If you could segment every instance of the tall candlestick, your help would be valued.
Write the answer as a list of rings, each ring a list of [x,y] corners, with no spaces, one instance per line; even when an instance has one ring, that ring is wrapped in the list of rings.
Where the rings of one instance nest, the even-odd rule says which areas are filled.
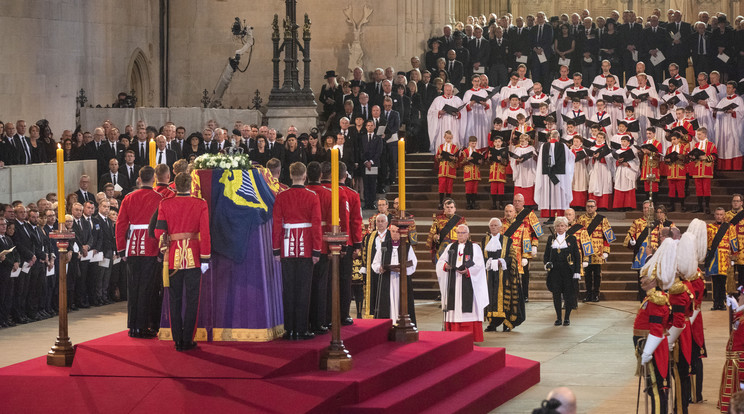
[[[332,191],[332,217],[331,226],[339,226],[339,179],[340,181],[339,172],[339,151],[336,147],[331,150],[331,161],[332,169],[331,173]]]
[[[405,194],[405,140],[401,138],[398,142],[398,181],[399,203],[399,207],[400,211],[406,211]]]
[[[57,171],[57,189],[58,211],[58,216],[59,230],[64,232],[63,226],[65,222],[65,205],[66,197],[65,199],[64,170],[64,151],[59,143],[56,151]]]
[[[156,167],[156,144],[154,139],[151,139],[149,143],[149,165],[154,168]]]

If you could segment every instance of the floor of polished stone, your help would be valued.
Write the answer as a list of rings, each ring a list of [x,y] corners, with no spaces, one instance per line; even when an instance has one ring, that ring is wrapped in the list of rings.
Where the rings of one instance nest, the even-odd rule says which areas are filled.
[[[604,302],[580,305],[571,315],[571,327],[553,326],[555,316],[551,302],[534,302],[527,303],[527,321],[511,332],[486,333],[482,346],[505,347],[509,354],[536,360],[541,363],[541,382],[492,412],[497,413],[528,413],[539,405],[550,389],[560,386],[569,386],[577,394],[579,413],[629,413],[635,411],[638,380],[634,375],[635,359],[632,343],[632,324],[638,304],[633,302]],[[728,312],[709,311],[710,303],[705,303],[703,314],[708,357],[705,361],[704,403],[690,405],[689,413],[715,413],[728,333]],[[57,335],[57,318],[0,330],[0,366],[5,366],[46,354]],[[77,343],[124,330],[126,325],[126,304],[122,303],[82,310],[70,314],[69,334],[73,342]],[[421,330],[441,330],[441,310],[436,302],[416,302],[417,317]]]

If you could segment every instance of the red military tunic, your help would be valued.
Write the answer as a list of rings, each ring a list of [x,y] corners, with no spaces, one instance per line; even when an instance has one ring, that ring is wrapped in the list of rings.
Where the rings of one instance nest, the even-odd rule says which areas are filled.
[[[693,307],[693,295],[689,288],[689,282],[685,282],[678,279],[669,290],[669,299],[672,309],[672,318],[671,322],[674,327],[683,329],[678,339],[681,353],[689,364],[691,361],[691,329],[689,319],[692,315]]]
[[[341,191],[341,186],[339,186],[339,225],[340,231],[348,234],[349,222],[349,216],[350,212],[349,207],[348,195],[345,191]],[[323,181],[321,185],[330,193],[332,192],[332,188],[331,183],[327,181]],[[331,212],[328,212],[328,220],[325,221],[329,229],[332,227],[331,222]]]
[[[158,240],[149,236],[147,230],[151,219],[164,197],[150,187],[143,187],[125,196],[121,204],[116,224],[116,245],[120,256],[158,256]]]
[[[714,162],[714,158],[717,157],[717,148],[712,142],[706,139],[705,141],[696,143],[691,149],[699,149],[705,153],[706,159],[702,161],[698,160],[695,160],[690,171],[693,178],[713,178]]]
[[[651,144],[657,149],[657,153],[653,153],[650,155],[643,155],[640,179],[642,181],[659,182],[661,173],[659,166],[659,155],[663,151],[661,142],[655,139],[652,141],[646,142],[646,144]],[[653,174],[655,178],[651,179],[647,178],[649,174]]]
[[[319,183],[312,183],[307,186],[308,189],[316,193],[320,202],[321,216],[322,233],[331,232],[332,198],[331,190]],[[328,246],[326,242],[322,242],[321,247],[321,254],[328,254]],[[349,213],[340,209],[339,212],[340,217],[344,217],[344,213],[348,214]],[[343,219],[339,221],[343,223]]]
[[[460,164],[464,165],[463,172],[463,179],[465,182],[472,181],[479,181],[481,178],[480,169],[479,165],[470,163],[467,159],[474,153],[479,152],[475,149],[472,149],[468,147],[461,152],[460,160]]]
[[[686,180],[686,166],[684,162],[684,158],[689,151],[688,145],[680,143],[677,151],[681,159],[675,162],[668,164],[667,171],[667,178],[670,180]],[[667,149],[666,155],[672,154],[674,147],[670,145]]]
[[[320,202],[316,193],[300,185],[294,185],[288,189],[281,192],[277,195],[273,208],[273,222],[272,245],[274,255],[284,258],[308,258],[321,255],[322,233]]]
[[[155,187],[155,191],[161,194],[165,200],[166,199],[171,198],[176,196],[176,192],[175,190],[170,188],[169,184],[163,183],[157,183]]]
[[[209,217],[207,204],[205,200],[185,194],[180,194],[175,197],[167,198],[162,200],[158,209],[158,217],[155,232],[156,237],[160,239],[161,235],[166,234],[170,236],[168,260],[169,270],[200,268],[201,263],[208,263],[211,256],[211,240],[209,226]]]
[[[457,145],[450,143],[445,143],[438,146],[437,152],[435,156],[435,160],[438,164],[438,177],[451,178],[453,179],[456,178],[456,170],[457,168],[456,163],[457,159],[452,159],[448,161],[442,159],[441,156],[442,152],[447,152],[451,154],[455,154],[458,149]]]
[[[506,165],[499,162],[492,158],[489,173],[489,182],[497,182],[506,183]]]
[[[652,290],[645,298],[636,316],[633,327],[634,332],[634,336],[647,337],[649,334],[663,339],[654,352],[653,356],[660,374],[663,378],[667,378],[669,365],[669,355],[667,341],[665,334],[670,313],[669,298],[663,291],[657,290]]]
[[[732,395],[740,390],[740,384],[744,379],[744,306],[739,306],[735,311],[733,327],[726,349],[726,356],[720,389],[719,402],[718,406],[723,414],[729,412],[729,406]]]
[[[704,344],[704,332],[701,306],[705,295],[705,281],[703,277],[703,273],[699,270],[690,282],[691,290],[694,296],[693,303],[693,310],[699,311],[697,316],[692,324],[692,339],[701,348],[701,356],[705,358],[706,354]]]
[[[353,246],[354,250],[362,249],[362,229],[363,221],[360,197],[356,191],[344,185],[339,185],[339,193],[345,193],[348,211],[348,225],[347,232],[349,237],[348,246]]]

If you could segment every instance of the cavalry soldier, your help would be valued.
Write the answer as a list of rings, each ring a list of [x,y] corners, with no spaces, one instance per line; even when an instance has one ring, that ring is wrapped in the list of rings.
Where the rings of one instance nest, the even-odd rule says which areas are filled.
[[[176,350],[185,351],[195,348],[197,344],[193,341],[197,318],[200,289],[201,275],[208,270],[211,253],[211,244],[208,209],[206,200],[190,196],[191,178],[187,173],[179,173],[175,178],[177,196],[165,199],[160,203],[155,233],[157,240],[163,235],[168,247],[168,265],[170,276],[169,298],[172,334]],[[182,309],[185,301],[185,310]]]
[[[313,265],[317,263],[320,257],[322,236],[320,202],[316,193],[304,187],[306,176],[306,167],[300,161],[290,165],[290,175],[293,184],[290,188],[278,194],[273,207],[273,231],[272,241],[274,258],[281,261],[283,294],[285,338],[292,340],[313,338],[314,334],[309,331],[309,312]]]
[[[129,271],[127,284],[128,290],[128,320],[129,336],[140,338],[157,336],[157,334],[148,324],[153,307],[158,305],[153,303],[154,294],[160,282],[157,276],[156,267],[158,251],[158,240],[148,234],[148,226],[153,215],[163,199],[162,195],[152,189],[155,180],[154,169],[148,166],[140,168],[139,175],[141,187],[126,196],[121,204],[115,229],[116,237],[117,255],[128,263]]]
[[[607,219],[603,216],[596,213],[597,204],[595,200],[589,199],[586,205],[586,214],[581,215],[576,222],[585,227],[587,233],[590,237],[594,253],[588,256],[588,264],[584,269],[586,280],[586,295],[583,302],[599,302],[600,287],[601,279],[601,268],[602,264],[606,263],[610,250],[610,245],[615,239],[615,235]]]
[[[436,263],[440,256],[442,251],[447,247],[447,245],[457,239],[456,228],[462,224],[466,224],[465,218],[456,214],[456,208],[454,200],[447,198],[444,202],[443,214],[434,214],[432,223],[427,240],[427,247],[431,250],[432,262]]]

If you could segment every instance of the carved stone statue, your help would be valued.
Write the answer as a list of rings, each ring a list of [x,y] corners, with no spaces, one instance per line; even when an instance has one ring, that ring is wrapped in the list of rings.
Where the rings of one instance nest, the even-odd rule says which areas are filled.
[[[360,39],[362,31],[362,26],[369,22],[369,18],[373,11],[373,9],[368,4],[364,4],[363,15],[362,19],[357,22],[353,16],[353,7],[351,2],[343,11],[347,22],[352,25],[353,39],[349,47],[349,72],[351,73],[355,67],[362,66],[362,59],[364,55],[361,44]]]

